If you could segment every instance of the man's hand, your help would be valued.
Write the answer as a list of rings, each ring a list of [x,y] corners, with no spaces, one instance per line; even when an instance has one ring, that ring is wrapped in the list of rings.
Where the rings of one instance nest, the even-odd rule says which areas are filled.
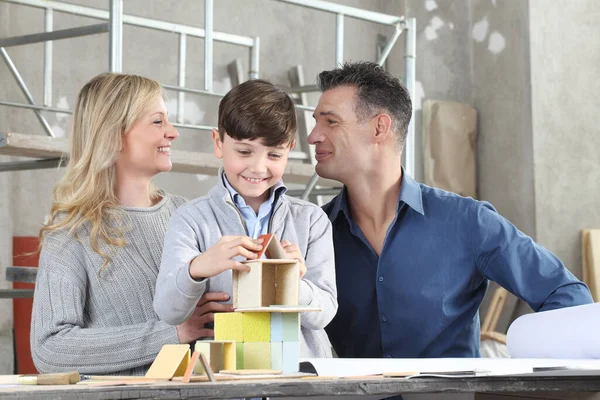
[[[257,257],[256,253],[262,249],[262,243],[263,239],[255,239],[245,236],[222,236],[217,243],[195,258],[190,264],[190,276],[196,280],[213,277],[226,270],[233,269],[246,272],[250,270],[248,266],[232,259],[237,256],[242,256],[250,260]]]
[[[214,330],[210,328],[206,328],[205,325],[214,321],[214,312],[233,312],[233,304],[218,303],[229,299],[229,294],[220,292],[208,292],[202,296],[191,316],[184,322],[176,327],[179,343],[190,343],[200,338],[207,337],[214,337]]]
[[[302,279],[306,273],[307,269],[305,265],[305,262],[303,258],[297,245],[295,244],[291,244],[288,240],[284,240],[280,243],[285,252],[287,258],[296,260],[299,262],[300,270],[300,278]]]

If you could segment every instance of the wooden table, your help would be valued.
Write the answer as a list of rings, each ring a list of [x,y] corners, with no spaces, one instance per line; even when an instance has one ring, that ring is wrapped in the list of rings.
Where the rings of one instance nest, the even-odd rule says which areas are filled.
[[[421,378],[408,380],[399,378],[306,380],[298,379],[259,381],[245,381],[210,383],[194,383],[166,382],[158,384],[104,387],[92,387],[84,385],[0,387],[0,397],[4,400],[20,400],[43,397],[62,400],[79,399],[140,399],[144,398],[161,399],[219,399],[258,397],[355,396],[386,395],[420,393],[477,393],[474,398],[480,400],[495,399],[538,398],[565,399],[598,399],[600,395],[594,392],[600,392],[600,372],[579,372],[557,376],[536,373],[516,376],[459,378]]]

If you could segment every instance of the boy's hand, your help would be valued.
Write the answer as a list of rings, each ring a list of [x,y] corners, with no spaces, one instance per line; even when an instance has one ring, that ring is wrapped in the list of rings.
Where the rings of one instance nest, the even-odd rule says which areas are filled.
[[[200,279],[213,277],[226,270],[233,269],[246,272],[250,270],[248,266],[232,259],[237,256],[242,256],[248,259],[255,259],[257,256],[256,252],[262,249],[262,239],[252,239],[246,236],[222,236],[218,242],[203,253],[191,261],[189,269],[191,277],[197,280]]]
[[[300,270],[300,278],[302,279],[306,272],[307,271],[304,260],[297,245],[293,244],[286,240],[281,241],[281,245],[284,250],[288,259],[295,259],[299,262]]]
[[[233,304],[218,303],[229,299],[229,294],[220,292],[208,292],[202,296],[191,316],[184,322],[176,327],[177,331],[178,339],[180,343],[190,343],[200,338],[207,337],[214,337],[214,330],[210,328],[205,328],[206,324],[214,322],[214,313],[219,312],[233,312]]]

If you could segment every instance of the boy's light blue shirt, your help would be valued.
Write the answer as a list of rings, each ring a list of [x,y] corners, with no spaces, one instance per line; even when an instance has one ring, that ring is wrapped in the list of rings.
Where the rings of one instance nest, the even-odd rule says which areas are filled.
[[[252,237],[254,239],[263,234],[269,233],[269,222],[276,199],[287,191],[287,189],[283,182],[280,180],[273,186],[269,198],[259,207],[258,216],[254,211],[245,201],[241,195],[232,187],[224,173],[222,174],[223,181],[235,204],[242,216],[245,224],[248,236]]]

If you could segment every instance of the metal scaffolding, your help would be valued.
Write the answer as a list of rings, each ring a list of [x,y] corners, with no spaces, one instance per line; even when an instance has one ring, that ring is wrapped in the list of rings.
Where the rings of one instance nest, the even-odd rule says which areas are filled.
[[[203,130],[211,130],[213,126],[184,124],[184,102],[186,93],[219,97],[224,95],[213,91],[213,45],[215,41],[247,47],[249,52],[249,79],[259,78],[259,37],[249,37],[214,31],[213,26],[214,0],[205,0],[204,28],[123,14],[123,0],[109,0],[108,11],[50,0],[4,0],[10,3],[45,9],[45,32],[41,33],[0,39],[0,53],[26,98],[28,104],[0,100],[0,105],[32,109],[48,136],[55,137],[42,112],[71,113],[71,111],[52,107],[52,42],[57,40],[109,32],[108,71],[122,72],[123,36],[123,24],[179,34],[178,85],[162,85],[165,89],[177,92],[177,114],[176,127]],[[335,65],[340,65],[344,59],[344,24],[346,17],[395,27],[394,34],[383,48],[377,61],[380,65],[384,63],[401,34],[405,32],[405,82],[409,91],[413,94],[415,83],[415,37],[416,19],[394,16],[319,0],[273,0],[292,5],[300,6],[335,14],[336,22],[335,45]],[[7,52],[6,47],[44,42],[44,94],[43,105],[37,105],[22,77]],[[185,87],[187,44],[188,37],[204,38],[204,89],[189,88]],[[59,12],[109,21],[105,23],[53,31],[53,12]],[[55,167],[58,161],[52,160],[0,163],[0,171]],[[414,176],[414,117],[410,123],[405,145],[404,165],[407,172]],[[290,159],[308,161],[314,165],[314,159],[306,152],[291,152]],[[314,173],[302,193],[303,199],[309,196],[319,177]],[[293,88],[292,92],[298,94],[317,90],[315,84]],[[314,107],[298,104],[298,110],[314,111]],[[203,167],[196,166],[188,171],[197,171]],[[323,195],[332,189],[323,189]]]

